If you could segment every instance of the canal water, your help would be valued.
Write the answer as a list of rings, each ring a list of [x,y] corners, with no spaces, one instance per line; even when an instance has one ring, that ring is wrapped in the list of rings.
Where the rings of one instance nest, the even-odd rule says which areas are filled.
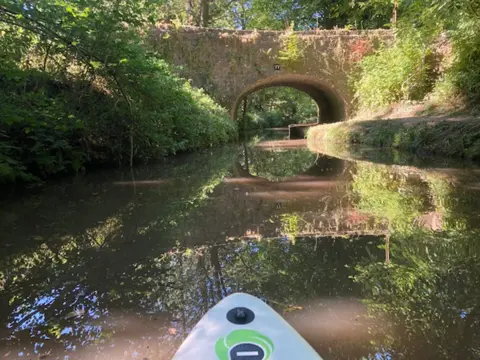
[[[353,159],[341,159],[308,151],[304,141],[275,141],[259,135],[251,138],[248,143],[175,157],[164,163],[133,169],[100,171],[50,185],[40,192],[0,202],[0,359],[170,359],[182,341],[209,308],[229,294],[241,291],[260,297],[287,319],[324,359],[480,359],[480,170],[470,165],[436,159],[415,159],[363,150]]]

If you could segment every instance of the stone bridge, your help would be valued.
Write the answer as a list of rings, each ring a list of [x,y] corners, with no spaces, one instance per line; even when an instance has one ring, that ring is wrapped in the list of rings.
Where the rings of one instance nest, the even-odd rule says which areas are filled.
[[[264,88],[275,86],[285,86],[294,88],[309,94],[318,104],[320,122],[331,122],[342,121],[347,117],[351,107],[352,95],[348,85],[349,74],[355,62],[381,44],[390,42],[394,34],[387,30],[356,31],[332,30],[301,32],[257,31],[242,31],[218,29],[158,27],[153,40],[155,49],[160,55],[179,67],[180,75],[191,80],[193,85],[202,88],[224,106],[231,109],[232,117],[236,120],[240,105],[247,95]]]

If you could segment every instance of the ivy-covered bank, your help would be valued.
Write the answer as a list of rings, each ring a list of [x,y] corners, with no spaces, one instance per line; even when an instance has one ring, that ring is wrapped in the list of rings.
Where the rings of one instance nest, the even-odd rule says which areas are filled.
[[[171,72],[169,65],[155,54],[144,41],[147,32],[156,22],[156,1],[113,2],[106,0],[78,0],[60,1],[40,0],[31,4],[21,0],[13,0],[0,3],[0,183],[41,183],[44,179],[59,175],[80,172],[90,165],[142,163],[181,151],[191,150],[227,142],[235,136],[236,128],[228,113],[208,96]]]
[[[379,148],[393,148],[420,154],[431,154],[452,157],[458,157],[480,161],[480,122],[475,118],[443,120],[424,118],[422,119],[407,119],[360,121],[348,121],[340,123],[321,125],[311,128],[307,135],[309,147],[320,152],[339,153],[349,150],[352,146],[361,145]]]

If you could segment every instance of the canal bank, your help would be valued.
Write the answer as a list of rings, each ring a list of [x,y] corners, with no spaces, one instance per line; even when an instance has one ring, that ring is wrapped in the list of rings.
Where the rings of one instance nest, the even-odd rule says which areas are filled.
[[[426,116],[422,117],[412,117],[395,119],[347,121],[338,123],[320,125],[309,129],[307,136],[309,148],[315,151],[324,152],[342,152],[356,145],[361,145],[376,148],[391,148],[423,155],[436,155],[463,158],[478,161],[480,157],[480,122],[478,117],[468,116],[459,117],[449,116]]]

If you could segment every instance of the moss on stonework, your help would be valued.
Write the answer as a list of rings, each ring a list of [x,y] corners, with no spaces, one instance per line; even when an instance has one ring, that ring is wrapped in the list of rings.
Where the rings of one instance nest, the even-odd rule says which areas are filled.
[[[452,119],[443,121],[423,119],[409,119],[405,120],[380,120],[347,122],[322,125],[311,128],[308,133],[308,141],[311,148],[319,151],[326,150],[339,153],[348,151],[350,147],[357,145],[363,145],[376,148],[391,148],[419,154],[428,154],[463,158],[478,161],[480,160],[480,123],[477,119],[459,120]]]

